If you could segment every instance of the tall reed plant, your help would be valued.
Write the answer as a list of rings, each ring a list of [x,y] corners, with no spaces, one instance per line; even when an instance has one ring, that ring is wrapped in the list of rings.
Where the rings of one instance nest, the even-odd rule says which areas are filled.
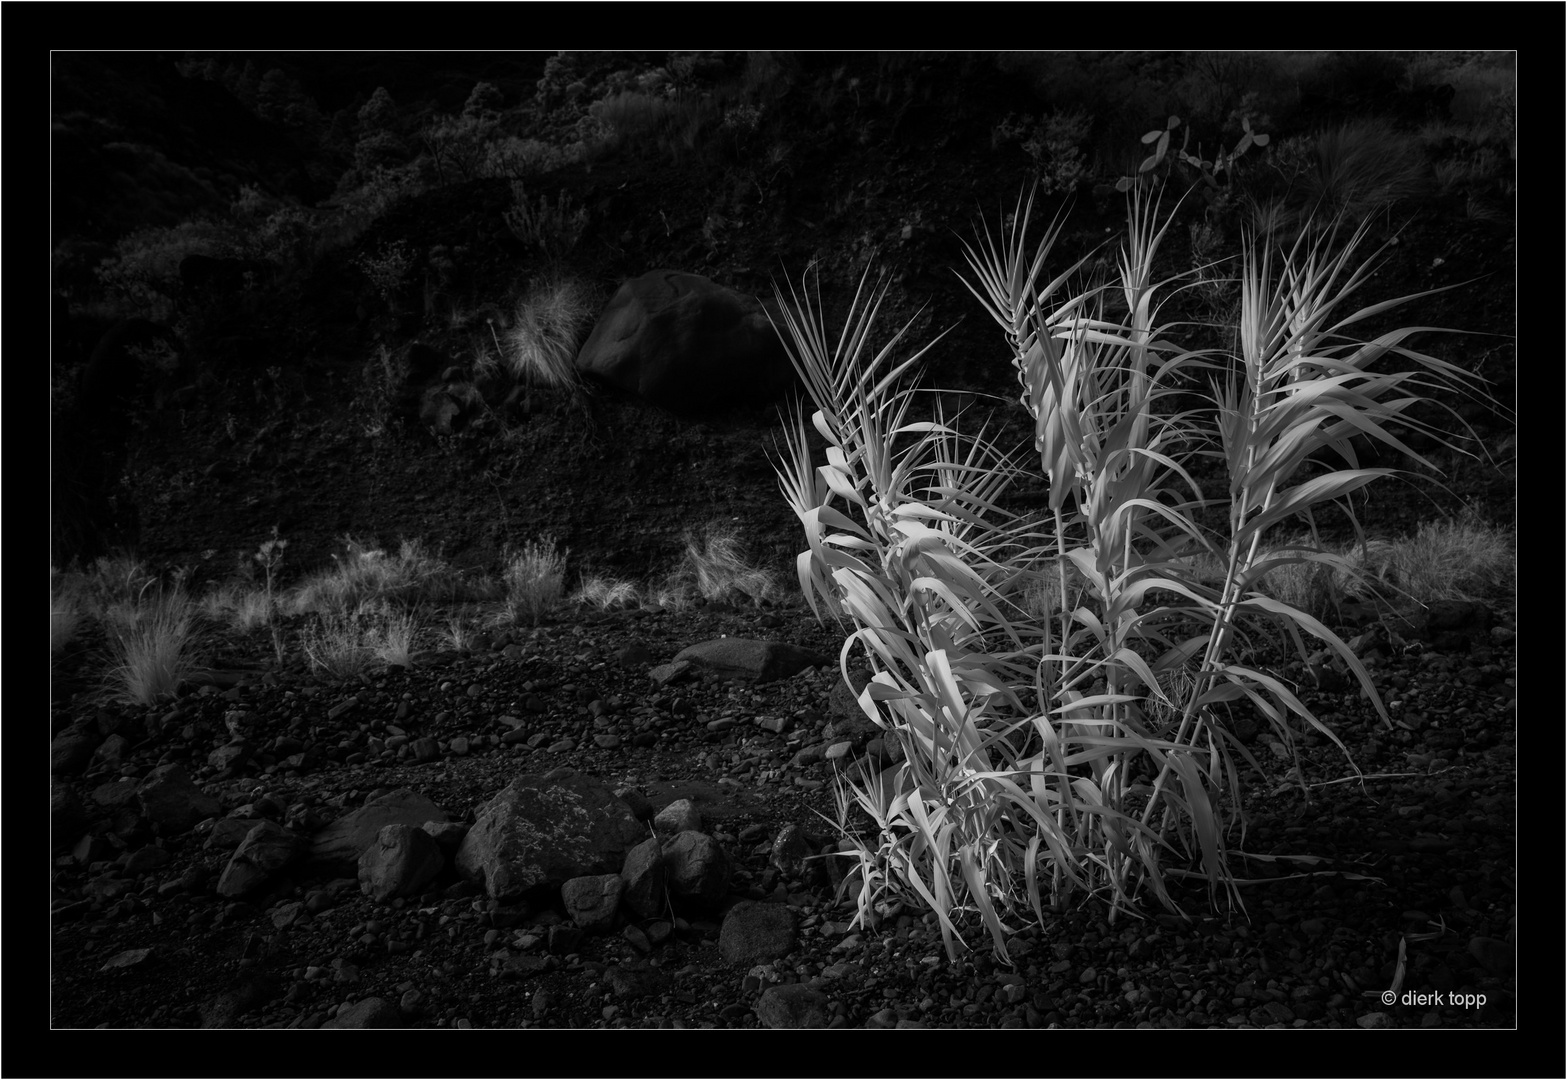
[[[835,341],[807,287],[780,294],[785,342],[816,407],[809,423],[826,443],[824,464],[813,463],[805,417],[796,416],[777,472],[809,543],[796,568],[811,606],[852,623],[840,656],[846,680],[852,652],[874,673],[857,700],[867,716],[902,742],[906,760],[889,770],[842,779],[844,802],[864,809],[876,831],[858,840],[859,920],[873,920],[880,900],[898,898],[931,908],[952,956],[962,944],[959,914],[975,914],[1002,956],[1016,926],[1076,897],[1101,898],[1115,913],[1134,912],[1145,894],[1179,911],[1175,882],[1191,878],[1240,903],[1231,852],[1243,836],[1239,760],[1256,765],[1226,725],[1230,709],[1254,709],[1290,746],[1301,723],[1339,742],[1284,680],[1238,658],[1263,634],[1306,655],[1311,637],[1340,655],[1382,717],[1387,718],[1363,664],[1326,624],[1260,590],[1258,583],[1285,560],[1348,570],[1343,557],[1316,547],[1272,553],[1263,536],[1390,473],[1356,466],[1348,436],[1362,433],[1415,457],[1387,427],[1393,419],[1410,426],[1411,389],[1465,379],[1463,371],[1404,345],[1414,327],[1355,342],[1344,331],[1408,298],[1342,311],[1371,270],[1353,259],[1365,229],[1316,231],[1279,254],[1251,240],[1242,254],[1235,355],[1183,350],[1160,304],[1185,278],[1158,279],[1152,268],[1169,224],[1153,188],[1131,190],[1127,231],[1112,282],[1080,284],[1084,260],[1050,274],[1059,217],[1035,249],[1027,241],[1032,198],[995,237],[987,227],[968,249],[971,290],[1002,329],[1034,429],[1032,453],[1050,488],[1044,515],[1024,518],[1003,509],[1003,493],[1028,465],[986,438],[923,408],[911,373],[925,349],[894,365],[907,325],[878,350],[870,344],[884,289],[863,282]],[[1173,387],[1202,375],[1212,392],[1205,406],[1178,408]],[[1204,493],[1194,477],[1203,458],[1217,458],[1228,475],[1224,491]],[[1110,289],[1125,303],[1124,319],[1105,317]],[[1326,472],[1311,463],[1329,454],[1346,462]],[[1404,370],[1376,370],[1383,359],[1400,359]]]

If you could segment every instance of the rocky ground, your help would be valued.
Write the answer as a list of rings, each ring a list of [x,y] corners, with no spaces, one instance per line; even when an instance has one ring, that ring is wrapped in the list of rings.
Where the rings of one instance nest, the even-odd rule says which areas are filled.
[[[1112,922],[1094,904],[1047,912],[1042,926],[1019,921],[1002,965],[977,924],[961,928],[972,950],[949,962],[933,919],[890,904],[873,925],[853,925],[854,905],[835,890],[836,860],[809,858],[836,850],[833,770],[890,754],[876,732],[849,717],[832,665],[762,682],[695,668],[658,685],[677,649],[722,635],[789,642],[836,657],[838,640],[796,607],[732,609],[717,605],[686,612],[583,615],[340,685],[293,666],[224,672],[175,707],[125,715],[102,710],[83,738],[55,743],[65,791],[54,813],[88,832],[51,866],[51,1011],[55,1027],[909,1027],[1506,1027],[1515,1023],[1515,637],[1510,613],[1455,609],[1450,627],[1367,651],[1396,723],[1390,729],[1343,683],[1306,697],[1343,740],[1362,777],[1326,739],[1304,739],[1301,774],[1287,773],[1282,746],[1248,731],[1261,773],[1247,776],[1244,910],[1209,909],[1200,891],[1175,892],[1193,918],[1157,911]],[[566,911],[559,890],[501,903],[456,871],[451,846],[491,798],[518,778],[575,773],[619,790],[665,840],[693,826],[721,850],[730,872],[697,866],[697,883],[659,910]],[[303,849],[280,869],[241,881],[233,853],[254,821],[274,822],[307,846],[336,820],[397,792],[426,799],[451,819],[441,870],[414,894],[377,903],[344,865],[313,869]],[[198,785],[171,801],[146,779],[172,764]],[[1387,1006],[1382,993],[1397,985],[1407,997]]]

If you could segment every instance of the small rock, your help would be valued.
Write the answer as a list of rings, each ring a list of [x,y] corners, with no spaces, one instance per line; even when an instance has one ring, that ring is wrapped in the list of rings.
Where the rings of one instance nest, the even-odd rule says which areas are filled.
[[[637,789],[629,786],[624,786],[615,789],[614,794],[631,809],[634,816],[640,821],[648,821],[653,817],[654,809],[651,803],[644,794]]]
[[[382,828],[375,842],[359,858],[358,875],[362,891],[377,903],[384,903],[396,897],[416,896],[439,874],[446,864],[446,859],[435,839],[421,829],[395,822]]]
[[[653,657],[647,647],[639,643],[633,643],[620,648],[615,654],[615,661],[620,667],[633,668],[645,666],[651,663]]]
[[[804,832],[798,825],[791,824],[783,827],[775,838],[771,853],[771,862],[782,873],[789,876],[797,876],[803,868],[805,859],[813,853]]]
[[[772,987],[762,992],[755,1006],[756,1015],[768,1027],[774,1029],[805,1028],[825,1028],[829,1022],[827,995],[796,983]]]
[[[870,1029],[892,1029],[897,1026],[898,1018],[896,1011],[890,1007],[886,1007],[869,1017],[864,1026]]]
[[[1515,950],[1513,946],[1504,941],[1488,937],[1475,937],[1470,940],[1468,948],[1475,960],[1491,974],[1501,976],[1513,974],[1516,964]]]
[[[793,949],[797,938],[795,914],[785,905],[742,900],[727,912],[721,926],[719,948],[725,962],[731,964],[753,964],[780,959]]]
[[[576,877],[565,882],[561,885],[561,894],[566,913],[581,929],[590,934],[604,933],[611,929],[625,888],[625,883],[619,874]]]
[[[321,1026],[325,1029],[348,1029],[399,1028],[403,1025],[397,1007],[384,999],[377,997],[370,997],[340,1009],[336,1017]]]
[[[667,888],[672,895],[705,904],[716,904],[728,891],[731,866],[728,856],[713,838],[699,832],[685,831],[662,843],[662,852],[668,873]]]
[[[68,731],[55,737],[51,744],[51,774],[58,776],[74,776],[83,771],[91,761],[98,744],[96,737],[80,732],[72,732]]]
[[[176,763],[157,767],[138,786],[136,796],[144,815],[161,829],[164,835],[176,835],[187,830],[198,821],[222,813],[222,805],[195,785],[183,767]]]
[[[291,863],[301,848],[300,837],[271,821],[263,821],[251,830],[232,855],[217,884],[217,895],[225,897],[238,897],[254,891]]]
[[[154,949],[149,947],[125,950],[116,954],[103,964],[99,971],[103,972],[134,967],[144,964],[154,956]]]
[[[628,852],[621,870],[621,876],[625,883],[623,901],[629,909],[644,918],[652,918],[664,914],[667,902],[667,874],[660,843],[656,838],[649,838]]]
[[[672,802],[659,812],[653,821],[654,828],[659,834],[670,835],[686,831],[701,831],[702,821],[700,813],[689,799],[680,799]]]

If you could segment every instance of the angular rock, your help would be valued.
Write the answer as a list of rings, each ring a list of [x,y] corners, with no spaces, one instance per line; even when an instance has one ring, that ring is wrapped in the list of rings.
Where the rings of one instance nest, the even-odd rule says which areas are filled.
[[[824,734],[827,739],[849,739],[858,744],[881,733],[881,729],[861,709],[858,702],[858,696],[870,680],[870,671],[863,669],[856,669],[849,672],[849,682],[837,680],[829,697],[827,711],[830,723]]]
[[[104,837],[90,834],[81,837],[72,849],[72,856],[75,862],[83,866],[87,866],[94,862],[112,859],[116,853],[114,846]]]
[[[322,1029],[350,1029],[399,1028],[403,1025],[397,1005],[378,997],[370,997],[340,1009],[336,1016],[322,1025]]]
[[[100,769],[114,771],[118,771],[124,756],[130,746],[129,740],[124,736],[116,733],[108,736],[97,748],[88,767],[95,771]]]
[[[124,859],[123,868],[126,874],[136,876],[168,864],[174,857],[165,849],[152,845],[148,845],[129,855]]]
[[[119,780],[99,785],[93,789],[91,796],[94,803],[109,810],[115,810],[134,804],[140,782],[129,777]]]
[[[650,650],[640,643],[633,643],[620,648],[615,654],[616,663],[621,667],[636,668],[650,664],[653,658]]]
[[[51,741],[51,774],[58,776],[74,776],[80,774],[92,760],[98,744],[98,737],[79,731],[65,731]]]
[[[615,789],[615,796],[625,802],[639,821],[648,821],[654,816],[654,809],[651,803],[641,791],[633,787],[623,786]]]
[[[197,822],[222,813],[222,804],[216,799],[203,793],[192,781],[183,767],[176,763],[157,767],[142,781],[136,793],[143,815],[160,828],[165,836],[181,834]]]
[[[134,967],[145,964],[156,956],[155,947],[148,947],[125,950],[114,955],[100,967],[99,971],[103,972]]]
[[[647,834],[630,809],[604,784],[577,773],[548,780],[536,775],[520,776],[482,808],[457,853],[457,868],[466,879],[483,883],[491,898],[505,902],[518,899],[531,889],[559,885],[574,877],[617,872],[624,863],[626,852]]]
[[[267,819],[254,817],[232,818],[219,819],[215,822],[203,846],[208,849],[233,851],[241,844],[251,830]]]
[[[656,666],[650,669],[648,673],[650,678],[656,686],[666,686],[678,681],[692,671],[695,665],[687,660]]]
[[[605,971],[605,982],[619,999],[627,1001],[634,1000],[657,993],[665,987],[668,978],[660,970],[651,967],[647,961],[637,960],[615,965]]]
[[[264,821],[254,827],[234,852],[219,879],[216,889],[218,895],[231,898],[245,895],[259,888],[294,861],[303,846],[301,838],[276,823]]]
[[[798,381],[787,353],[762,303],[699,275],[662,268],[623,283],[608,305],[575,359],[579,370],[673,412],[691,416],[740,404],[761,404],[775,399]]]
[[[409,789],[400,789],[369,802],[323,829],[313,837],[309,858],[312,868],[339,877],[357,876],[359,856],[378,839],[381,829],[390,824],[402,824],[417,827],[428,821],[445,822],[448,816],[429,799]]]
[[[662,843],[662,853],[667,872],[667,890],[673,896],[706,905],[714,905],[727,894],[732,866],[729,857],[713,838],[702,833],[687,831],[678,834]]]
[[[57,853],[70,850],[88,825],[87,810],[72,788],[64,784],[52,783],[50,790],[50,829],[51,851]]]
[[[721,927],[719,942],[720,951],[725,963],[752,965],[782,958],[795,947],[797,934],[796,915],[784,905],[741,900],[726,914]]]
[[[622,901],[628,908],[643,918],[654,918],[664,914],[667,907],[667,875],[659,839],[650,838],[628,852],[620,874],[625,884]]]
[[[568,880],[561,887],[562,898],[566,913],[581,929],[590,934],[604,933],[611,929],[619,907],[625,884],[619,873],[579,877]]]
[[[798,876],[804,868],[806,858],[812,854],[812,849],[804,832],[798,825],[790,824],[781,828],[774,841],[771,853],[771,862],[782,873],[790,877]]]
[[[1480,965],[1493,975],[1504,976],[1512,974],[1516,967],[1516,957],[1514,947],[1505,941],[1487,937],[1475,937],[1470,940],[1468,947],[1470,953]]]
[[[721,638],[699,643],[686,648],[676,655],[673,662],[687,661],[721,676],[765,682],[789,677],[808,667],[833,665],[833,659],[812,650],[786,643],[740,638]]]
[[[444,855],[449,859],[453,859],[467,831],[466,825],[454,822],[427,821],[419,827],[434,839]]]
[[[212,751],[207,758],[208,764],[215,770],[237,769],[250,760],[252,749],[249,743],[241,738],[230,742]]]
[[[375,842],[361,854],[358,864],[358,875],[362,891],[377,903],[384,903],[394,898],[418,895],[441,871],[446,861],[436,841],[426,831],[404,824],[391,824],[382,828]]]
[[[825,994],[798,983],[770,987],[760,995],[754,1010],[758,1017],[767,1027],[774,1029],[793,1028],[825,1028],[829,1022],[828,1008],[829,1000]]]
[[[654,830],[661,835],[672,835],[686,831],[700,831],[702,827],[701,814],[689,799],[680,799],[672,802],[657,814],[653,821]]]
[[[259,973],[248,977],[242,977],[237,984],[207,1000],[197,1009],[202,1020],[201,1027],[205,1029],[216,1029],[236,1027],[241,1016],[263,1006],[277,995],[279,988],[274,977]]]

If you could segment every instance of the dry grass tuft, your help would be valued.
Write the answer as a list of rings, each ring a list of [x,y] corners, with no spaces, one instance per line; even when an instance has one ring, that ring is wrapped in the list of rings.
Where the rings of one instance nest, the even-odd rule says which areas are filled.
[[[1318,135],[1316,168],[1303,176],[1303,192],[1309,204],[1319,208],[1315,218],[1325,220],[1336,215],[1355,222],[1398,201],[1423,195],[1431,185],[1433,173],[1417,138],[1397,130],[1389,121],[1378,117],[1352,120]]]
[[[311,577],[295,591],[290,605],[294,614],[352,611],[367,603],[385,601],[404,606],[449,603],[463,598],[472,590],[457,572],[443,560],[425,552],[418,540],[403,540],[396,555],[344,536],[345,555],[333,555],[334,567]]]
[[[636,606],[640,599],[639,590],[634,583],[626,580],[595,575],[584,578],[578,589],[571,597],[574,602],[599,608],[606,611]]]
[[[505,360],[515,378],[532,385],[554,388],[573,389],[580,385],[574,359],[583,336],[594,316],[594,304],[587,286],[573,278],[565,278],[537,285],[517,304],[513,326],[503,334]]]
[[[194,610],[186,594],[179,587],[145,589],[136,601],[116,601],[102,611],[111,661],[107,677],[112,698],[130,704],[147,706],[174,696],[181,684],[199,669],[193,653],[195,623]]]
[[[59,655],[74,638],[84,617],[80,583],[72,576],[51,567],[50,592],[50,653],[52,657]]]
[[[509,553],[506,557],[502,576],[506,593],[507,614],[514,625],[525,623],[536,625],[559,605],[564,594],[565,568],[565,553],[559,552],[553,537],[545,537],[540,540],[530,541],[519,551]]]
[[[758,603],[778,598],[780,589],[772,573],[749,565],[735,526],[727,523],[710,523],[699,537],[695,532],[686,532],[684,560],[676,578],[686,577],[693,581],[700,596],[709,601],[729,601],[738,594]]]
[[[301,644],[313,669],[341,679],[355,678],[373,662],[409,666],[420,625],[412,612],[395,612],[382,607],[354,613],[329,612],[321,616],[316,625],[306,628],[301,635]]]

